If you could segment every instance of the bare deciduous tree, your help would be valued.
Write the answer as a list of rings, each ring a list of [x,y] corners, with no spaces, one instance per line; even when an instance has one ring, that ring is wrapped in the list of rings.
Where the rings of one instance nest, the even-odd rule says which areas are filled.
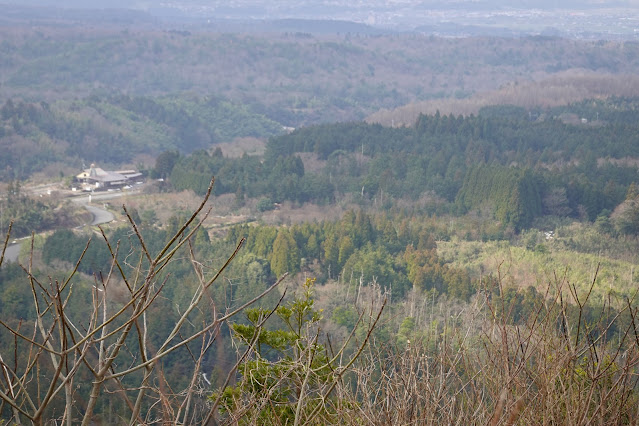
[[[79,320],[70,311],[70,301],[74,296],[73,280],[90,244],[90,239],[72,271],[62,281],[49,278],[47,283],[36,276],[31,260],[23,269],[32,294],[35,317],[15,325],[0,321],[13,337],[13,344],[5,341],[0,354],[0,410],[9,405],[13,415],[10,421],[20,424],[26,420],[34,424],[91,424],[96,421],[96,407],[101,399],[116,397],[122,399],[129,412],[119,423],[144,424],[159,422],[188,425],[208,417],[208,389],[200,385],[202,362],[206,352],[219,335],[221,325],[275,288],[278,281],[252,300],[233,310],[219,309],[208,290],[233,259],[242,245],[242,241],[221,267],[210,278],[195,256],[190,240],[209,213],[203,211],[213,185],[213,179],[205,197],[197,209],[157,254],[151,254],[138,227],[124,207],[134,235],[139,241],[140,252],[128,253],[127,260],[135,259],[133,268],[119,260],[120,242],[112,243],[100,227],[101,234],[111,253],[110,267],[106,274],[96,274],[91,297],[90,317]],[[150,345],[149,324],[154,321],[149,312],[168,285],[176,285],[165,271],[180,249],[187,249],[199,284],[193,291],[188,306],[181,309],[177,319],[165,333],[159,346]],[[160,367],[161,360],[179,349],[185,349],[191,358],[188,384],[182,389],[175,389],[168,382]],[[116,281],[124,284],[127,301],[115,303],[113,294]],[[87,380],[91,382],[89,396],[76,393],[76,387]],[[8,233],[0,259],[1,265],[9,239]],[[56,412],[54,408],[63,400],[64,412]]]
[[[487,424],[492,425],[534,424],[541,425],[564,424],[578,425],[597,424],[607,425],[637,424],[639,409],[639,336],[636,329],[637,310],[628,299],[612,310],[609,299],[594,320],[586,318],[587,306],[596,276],[586,294],[579,294],[575,285],[567,281],[565,277],[556,277],[548,286],[542,301],[521,325],[512,322],[512,305],[505,298],[500,279],[496,280],[497,289],[488,289],[470,305],[455,313],[445,315],[439,329],[426,330],[419,341],[408,342],[404,348],[393,347],[383,342],[370,345],[364,357],[355,364],[354,398],[358,403],[342,413],[341,420],[346,424],[406,424],[427,425],[450,424]],[[345,391],[353,399],[351,390]]]

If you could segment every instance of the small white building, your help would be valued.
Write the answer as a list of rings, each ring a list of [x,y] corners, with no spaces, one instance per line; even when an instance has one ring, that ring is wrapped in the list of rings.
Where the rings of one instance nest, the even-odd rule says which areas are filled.
[[[91,164],[90,168],[85,170],[76,176],[76,180],[83,183],[85,189],[105,189],[125,186],[130,183],[141,178],[143,174],[134,170],[112,171],[106,171],[98,167],[94,164]]]

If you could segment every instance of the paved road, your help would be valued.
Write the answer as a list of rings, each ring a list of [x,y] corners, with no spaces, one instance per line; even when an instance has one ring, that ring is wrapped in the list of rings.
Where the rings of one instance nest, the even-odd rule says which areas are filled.
[[[121,192],[109,192],[78,197],[72,199],[72,201],[85,207],[93,216],[92,222],[89,224],[92,226],[108,223],[114,220],[114,215],[110,212],[97,206],[101,205],[100,201],[108,200],[121,197],[128,194],[136,194],[140,191],[129,191],[125,193]],[[17,262],[22,241],[14,244],[10,244],[5,251],[5,256],[3,262]]]
[[[5,252],[5,256],[3,262],[17,262],[21,244],[19,243],[15,243],[17,244],[10,244],[7,248]],[[1,254],[2,245],[0,245],[0,252]]]
[[[93,221],[89,225],[96,225],[108,223],[114,220],[114,215],[110,212],[99,207],[101,205],[100,201],[108,200],[121,197],[124,195],[130,195],[139,193],[139,191],[118,192],[109,192],[97,194],[93,194],[72,199],[73,202],[83,205],[93,216]]]
[[[93,217],[90,225],[98,225],[110,222],[114,220],[114,215],[110,212],[94,205],[89,205],[88,202],[89,201],[88,197],[82,197],[84,198],[73,200],[79,204],[80,204],[90,212]],[[8,246],[5,252],[5,257],[3,262],[17,262],[22,242],[18,242]],[[0,244],[0,251],[2,247]]]
[[[92,205],[86,205],[85,203],[84,207],[93,215],[93,219],[90,225],[98,225],[110,222],[114,220],[114,215],[108,211]]]

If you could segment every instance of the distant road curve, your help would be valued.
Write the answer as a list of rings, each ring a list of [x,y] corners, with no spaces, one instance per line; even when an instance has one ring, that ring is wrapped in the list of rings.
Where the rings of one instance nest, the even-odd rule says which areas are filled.
[[[90,205],[84,205],[85,208],[93,215],[93,219],[90,225],[98,225],[110,222],[114,220],[114,215],[110,212],[106,210]]]
[[[110,212],[104,209],[88,203],[113,199],[122,197],[124,195],[136,194],[140,191],[129,191],[127,192],[119,192],[94,194],[73,198],[72,201],[81,205],[91,213],[93,217],[92,221],[89,225],[93,226],[108,223],[114,220],[114,215]],[[22,242],[16,242],[18,243],[8,245],[5,254],[3,262],[17,262],[19,255]],[[0,254],[1,252],[2,246],[0,242]]]
[[[98,204],[101,204],[97,202],[121,197],[125,195],[130,195],[139,193],[139,191],[129,191],[125,192],[110,192],[90,195],[73,198],[72,201],[85,207],[93,216],[93,221],[89,224],[93,226],[108,223],[114,220],[114,216],[112,213],[93,204],[89,204],[89,202]]]

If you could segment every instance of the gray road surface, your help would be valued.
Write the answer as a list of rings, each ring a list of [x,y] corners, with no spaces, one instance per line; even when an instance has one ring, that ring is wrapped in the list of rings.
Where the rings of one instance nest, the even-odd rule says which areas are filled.
[[[93,219],[90,225],[98,225],[110,222],[114,220],[114,215],[110,212],[106,210],[100,208],[93,205],[89,205],[85,204],[84,207],[93,215]]]
[[[89,224],[92,226],[108,223],[114,220],[114,215],[110,212],[100,207],[102,201],[108,200],[121,197],[127,193],[120,192],[107,192],[105,193],[95,194],[74,198],[72,201],[85,207],[93,216],[92,222]],[[10,244],[7,248],[5,252],[4,262],[17,262],[22,241],[14,244]],[[128,194],[138,193],[140,191],[129,191]],[[2,247],[0,245],[0,253]]]
[[[21,244],[19,243],[15,243],[17,244],[10,244],[7,248],[5,252],[5,257],[2,263],[7,262],[17,262]],[[0,252],[1,254],[2,245],[0,245]]]
[[[100,207],[103,201],[121,197],[128,194],[129,195],[138,193],[140,191],[134,191],[122,192],[118,191],[116,192],[108,192],[90,195],[74,198],[73,202],[83,205],[93,216],[93,222],[89,225],[98,225],[110,222],[114,220],[114,215],[110,212]]]

